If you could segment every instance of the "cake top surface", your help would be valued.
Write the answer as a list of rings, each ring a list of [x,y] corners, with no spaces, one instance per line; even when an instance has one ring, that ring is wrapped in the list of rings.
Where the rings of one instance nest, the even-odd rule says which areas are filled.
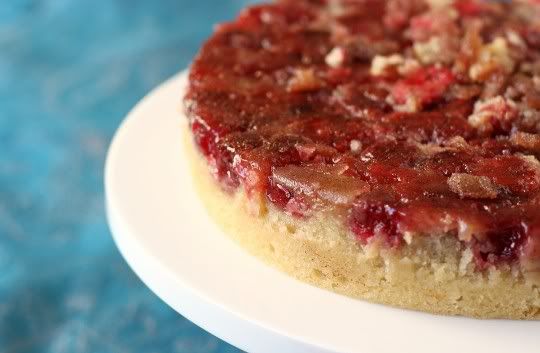
[[[364,242],[375,235],[384,236],[392,246],[408,240],[408,234],[455,233],[464,243],[473,244],[479,265],[540,256],[540,1],[528,0],[507,2],[447,0],[284,0],[245,9],[236,20],[218,26],[191,66],[189,91],[185,100],[192,131],[215,176],[230,190],[241,185],[253,198],[263,197],[300,218],[320,208],[334,207],[346,210],[352,231]]]

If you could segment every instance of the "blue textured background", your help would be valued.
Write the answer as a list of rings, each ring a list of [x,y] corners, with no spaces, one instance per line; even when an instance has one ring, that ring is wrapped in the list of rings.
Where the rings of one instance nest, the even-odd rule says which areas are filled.
[[[145,352],[233,352],[237,350],[200,329],[173,311],[152,294],[134,275],[120,256],[111,239],[104,214],[102,177],[106,149],[115,130],[128,110],[154,86],[185,67],[196,52],[202,40],[210,34],[213,23],[231,18],[249,0],[172,0],[166,1],[118,0],[0,0],[0,352]]]

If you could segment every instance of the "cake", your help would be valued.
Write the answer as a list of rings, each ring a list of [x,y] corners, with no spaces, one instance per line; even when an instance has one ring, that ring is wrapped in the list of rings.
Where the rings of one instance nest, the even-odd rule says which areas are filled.
[[[196,187],[212,218],[245,249],[295,278],[338,293],[377,303],[434,313],[485,318],[540,319],[540,1],[532,0],[506,2],[471,0],[283,0],[246,8],[234,21],[218,25],[191,65],[184,105],[189,124],[189,153]]]

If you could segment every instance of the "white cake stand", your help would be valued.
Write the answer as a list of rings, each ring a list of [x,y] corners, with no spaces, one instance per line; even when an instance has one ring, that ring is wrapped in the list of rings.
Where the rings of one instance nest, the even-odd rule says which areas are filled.
[[[245,252],[222,233],[207,216],[192,187],[191,178],[184,156],[182,126],[186,120],[181,114],[181,100],[187,76],[183,73],[160,86],[140,102],[128,116],[118,131],[109,150],[105,174],[106,200],[110,225],[118,247],[129,264],[147,286],[174,309],[204,329],[246,351],[276,353],[301,352],[338,352],[387,353],[404,352],[427,353],[514,353],[540,353],[540,322],[488,321],[438,316],[386,307],[348,298],[299,282],[271,268]]]

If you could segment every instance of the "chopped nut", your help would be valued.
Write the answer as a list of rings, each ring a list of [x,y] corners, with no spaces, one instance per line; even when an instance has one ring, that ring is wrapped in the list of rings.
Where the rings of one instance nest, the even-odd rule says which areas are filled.
[[[414,53],[421,62],[425,65],[437,63],[449,63],[453,61],[457,52],[458,44],[453,41],[452,37],[444,36],[433,36],[428,41],[422,42],[415,42],[413,46]]]
[[[325,60],[326,64],[332,68],[336,68],[342,66],[345,60],[345,54],[343,49],[339,47],[335,47],[326,55]]]
[[[405,76],[419,69],[421,65],[418,61],[414,59],[406,58],[402,64],[398,66],[398,73],[401,75]]]
[[[415,143],[415,144],[419,151],[428,156],[432,156],[446,151],[450,149],[448,148],[442,147],[437,144],[431,143]]]
[[[469,77],[473,80],[482,82],[488,79],[491,74],[496,71],[502,71],[506,73],[512,73],[515,63],[511,56],[506,39],[497,36],[492,42],[485,45],[481,48],[476,62],[469,68]]]
[[[521,115],[520,125],[525,128],[540,131],[540,111],[538,110],[532,109],[525,107],[526,108],[522,108]]]
[[[514,145],[520,147],[530,150],[534,152],[540,152],[540,134],[532,134],[518,131],[512,134],[510,138],[510,142]]]
[[[444,145],[451,148],[462,149],[469,148],[469,144],[468,143],[463,137],[459,136],[454,136],[445,142]]]
[[[323,144],[319,144],[315,143],[306,142],[304,143],[299,143],[295,144],[295,149],[298,151],[300,159],[303,161],[308,161],[312,159],[317,156],[330,157],[336,153],[335,149],[329,146]]]
[[[362,148],[362,143],[358,140],[351,140],[350,143],[350,148],[351,152],[356,153],[358,153]]]
[[[488,77],[486,81],[484,81],[484,85],[481,96],[482,99],[487,99],[502,95],[504,94],[505,88],[507,86],[508,76],[500,72],[495,72]]]
[[[531,155],[517,154],[527,165],[528,167],[536,172],[536,178],[540,180],[540,162],[536,157]]]
[[[293,77],[289,80],[287,88],[289,92],[303,92],[316,90],[321,88],[322,84],[321,80],[316,76],[314,69],[310,68],[309,69],[299,68],[294,71]]]
[[[395,111],[401,112],[412,113],[419,111],[421,107],[421,105],[417,97],[416,97],[412,95],[407,95],[404,103],[397,103],[391,96],[388,100],[388,103],[392,105],[393,106]]]
[[[440,37],[433,37],[426,42],[418,42],[414,43],[413,49],[416,55],[422,63],[427,64],[437,62],[437,60],[440,56],[442,52],[442,47]]]
[[[388,69],[394,67],[394,68],[405,63],[404,57],[398,54],[392,54],[394,55],[386,56],[376,55],[372,61],[370,72],[372,75],[377,76],[383,75],[387,73]]]
[[[482,48],[483,44],[483,40],[481,36],[481,21],[472,21],[465,29],[465,31],[460,48],[460,50],[454,65],[454,70],[462,74],[468,74],[471,65],[477,60],[479,53]]]
[[[523,39],[516,31],[510,30],[505,34],[508,40],[508,42],[511,44],[521,48],[526,48],[527,46],[526,42]]]
[[[386,56],[378,55],[373,58],[371,66],[370,73],[375,76],[381,76],[387,74],[391,69],[395,69],[401,75],[405,76],[419,69],[421,65],[417,60],[410,58],[405,58],[401,55],[397,54]]]
[[[501,125],[513,121],[518,115],[517,107],[514,101],[505,98],[501,96],[497,96],[486,100],[476,102],[473,114],[468,117],[469,124],[478,130],[482,134],[488,134],[493,131],[497,122]]]
[[[483,176],[479,176],[462,173],[453,173],[448,180],[448,184],[451,190],[462,198],[489,199],[495,199],[498,195],[498,186],[487,177]]]

